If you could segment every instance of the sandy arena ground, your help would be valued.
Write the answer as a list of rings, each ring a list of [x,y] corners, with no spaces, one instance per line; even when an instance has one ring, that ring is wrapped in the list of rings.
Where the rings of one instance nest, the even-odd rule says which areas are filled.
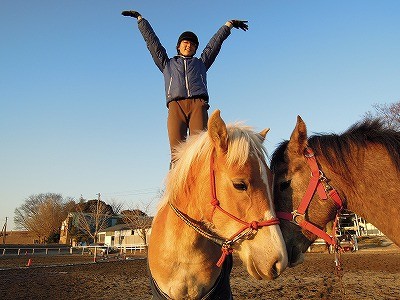
[[[237,256],[234,260],[234,266],[231,276],[231,285],[235,299],[400,299],[400,249],[394,245],[387,245],[383,247],[362,247],[360,251],[342,254],[342,264],[344,269],[342,281],[335,273],[334,255],[326,253],[307,253],[304,263],[294,268],[289,268],[277,279],[273,281],[259,281],[250,277]],[[145,257],[136,256],[126,260],[119,260],[111,259],[107,261],[93,263],[93,257],[76,255],[49,256],[27,256],[9,258],[0,256],[0,299],[69,299],[151,299]],[[33,264],[29,267],[24,267],[30,257]],[[346,294],[342,293],[342,285]]]

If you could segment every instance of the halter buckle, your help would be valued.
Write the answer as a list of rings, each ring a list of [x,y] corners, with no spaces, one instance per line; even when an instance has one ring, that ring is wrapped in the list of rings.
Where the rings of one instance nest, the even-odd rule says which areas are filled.
[[[229,251],[233,249],[232,246],[234,242],[235,241],[229,240],[227,240],[223,242],[221,247],[223,251],[224,251],[224,250],[229,252]]]
[[[301,217],[302,220],[300,221],[304,221],[305,220],[305,216],[304,212],[303,214],[299,213],[297,210],[293,210],[295,211],[291,212],[292,216],[292,218],[291,222],[299,226],[300,226],[300,222],[298,221],[297,220],[298,217]]]
[[[321,183],[324,189],[327,194],[334,189],[333,188],[333,187],[329,185],[329,183],[325,180],[321,180]]]
[[[315,156],[313,150],[311,148],[307,147],[304,149],[304,156],[307,158],[311,158]]]

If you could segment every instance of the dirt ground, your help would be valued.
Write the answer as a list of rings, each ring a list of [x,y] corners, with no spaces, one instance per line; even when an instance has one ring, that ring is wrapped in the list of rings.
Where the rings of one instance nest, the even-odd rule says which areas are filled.
[[[353,253],[344,253],[342,257],[343,275],[342,280],[335,272],[334,255],[326,252],[322,253],[307,253],[304,264],[286,270],[279,278],[273,281],[259,281],[250,277],[238,257],[234,257],[234,266],[231,276],[231,285],[235,299],[400,299],[400,249],[394,245],[376,246],[360,246],[361,250]],[[93,258],[88,256],[73,255],[51,256],[30,256],[10,257],[0,256],[0,299],[69,299],[151,299],[146,268],[146,257],[137,256],[124,260],[109,259],[102,262],[93,263]],[[25,267],[31,257],[31,267]]]

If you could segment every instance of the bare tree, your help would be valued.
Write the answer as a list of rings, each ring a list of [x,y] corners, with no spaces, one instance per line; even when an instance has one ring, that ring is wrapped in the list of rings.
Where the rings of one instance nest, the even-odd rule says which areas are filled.
[[[96,244],[98,241],[98,234],[110,225],[110,220],[114,215],[112,207],[100,200],[100,193],[97,200],[90,200],[86,202],[81,202],[77,205],[76,210],[76,215],[75,226],[80,230],[90,237]]]
[[[14,222],[19,229],[25,229],[34,232],[38,237],[40,242],[51,241],[49,237],[57,236],[60,231],[61,223],[67,216],[70,209],[75,203],[72,197],[63,198],[60,194],[49,193],[45,194],[30,195],[21,206],[15,210]]]
[[[115,215],[116,214],[120,214],[122,210],[124,205],[123,203],[119,202],[115,199],[111,199],[111,202],[109,204],[111,207]]]
[[[369,119],[373,119],[377,118],[381,120],[387,127],[397,130],[400,130],[400,101],[395,103],[389,104],[375,104],[373,105],[374,111],[372,112],[370,111],[365,114],[364,118]]]
[[[124,223],[128,225],[130,229],[137,232],[140,237],[143,241],[144,245],[148,246],[147,245],[147,233],[151,227],[152,219],[148,214],[150,209],[151,202],[145,205],[141,205],[145,208],[142,210],[138,208],[129,210],[125,210],[121,212],[123,219]]]

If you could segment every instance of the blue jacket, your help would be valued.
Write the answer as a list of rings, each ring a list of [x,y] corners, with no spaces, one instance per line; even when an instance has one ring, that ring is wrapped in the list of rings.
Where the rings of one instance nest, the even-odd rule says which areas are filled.
[[[230,28],[224,25],[217,31],[204,49],[200,58],[194,57],[185,57],[179,55],[169,58],[165,49],[162,45],[148,21],[143,18],[137,22],[139,29],[145,41],[155,63],[164,76],[166,99],[167,107],[169,102],[182,99],[195,98],[201,98],[208,102],[209,97],[207,87],[207,81],[206,72],[211,66],[219,52],[223,42],[230,34]]]

